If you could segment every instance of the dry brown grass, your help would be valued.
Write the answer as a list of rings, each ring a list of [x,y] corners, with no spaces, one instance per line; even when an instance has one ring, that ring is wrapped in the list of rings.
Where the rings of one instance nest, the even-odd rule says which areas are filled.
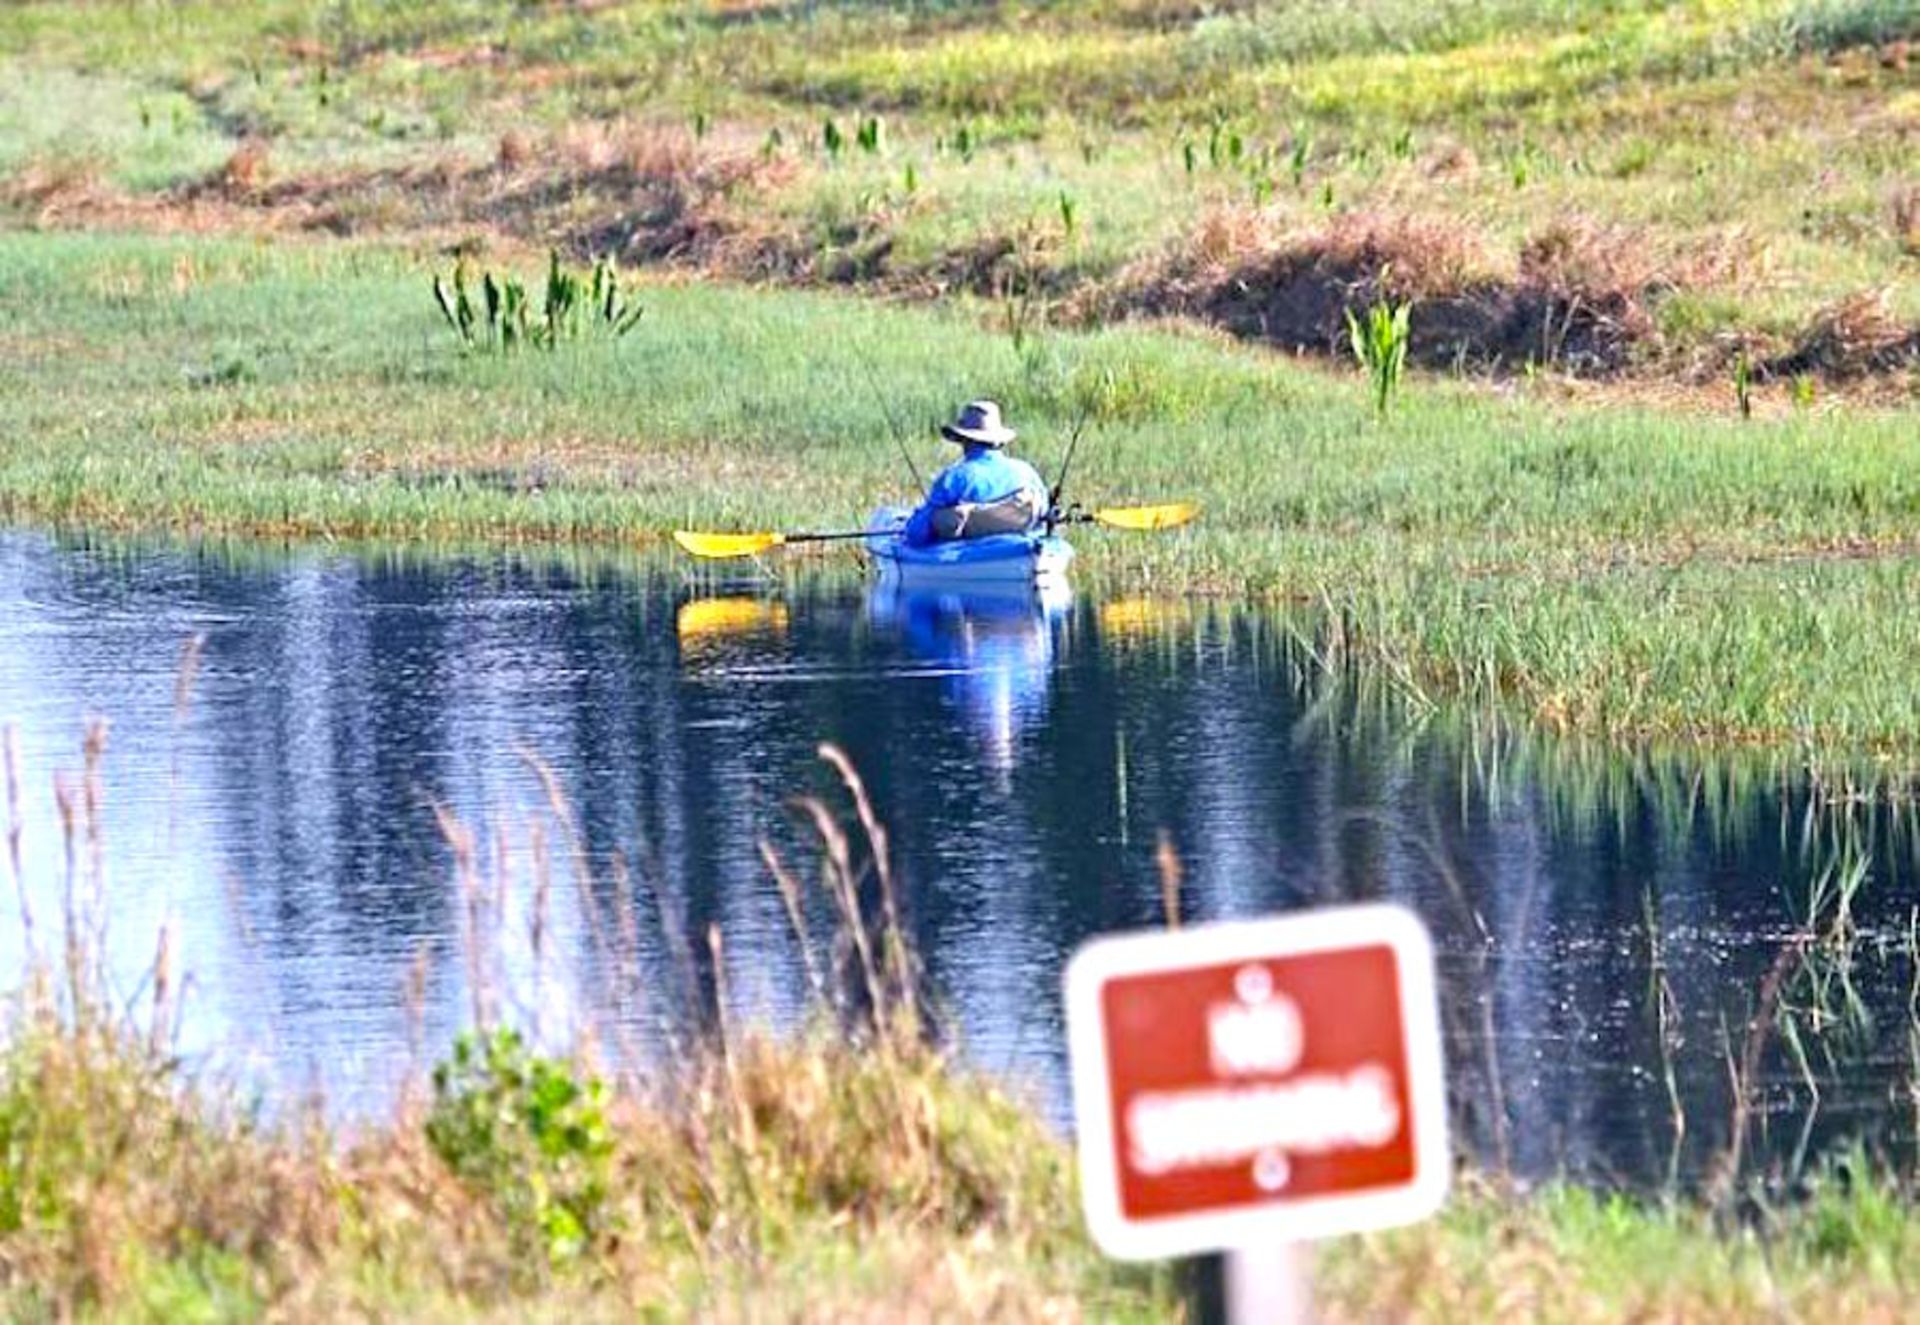
[[[1170,252],[1127,272],[1113,291],[1080,307],[1100,317],[1120,312],[1172,313],[1199,317],[1235,333],[1299,350],[1343,354],[1347,312],[1386,299],[1415,304],[1410,358],[1436,367],[1516,367],[1527,359],[1597,375],[1616,374],[1655,343],[1656,327],[1646,305],[1661,287],[1661,270],[1632,236],[1590,225],[1558,224],[1528,242],[1514,267],[1502,269],[1477,230],[1449,217],[1400,213],[1354,213],[1303,232],[1281,230],[1263,213],[1221,212],[1206,216],[1191,237]]]
[[[25,212],[35,225],[47,226],[80,223],[98,210],[104,191],[98,164],[85,156],[62,155],[30,160],[0,181],[0,207]]]
[[[1764,281],[1772,254],[1738,227],[1676,245],[1637,227],[1606,225],[1578,217],[1556,221],[1532,235],[1511,258],[1502,259],[1475,228],[1447,215],[1360,211],[1297,230],[1279,213],[1231,207],[1206,213],[1188,236],[1161,254],[1134,264],[1103,289],[1080,291],[1066,307],[1084,323],[1125,315],[1186,316],[1300,352],[1346,354],[1345,313],[1384,299],[1413,303],[1411,358],[1430,367],[1509,370],[1531,361],[1592,379],[1669,374],[1681,366],[1666,353],[1655,312],[1659,300],[1679,290],[1745,288]]]
[[[1788,354],[1770,361],[1763,367],[1771,375],[1815,373],[1837,380],[1849,380],[1905,367],[1920,361],[1920,331],[1901,321],[1891,310],[1889,289],[1882,288],[1855,293],[1828,305],[1819,311]]]
[[[1649,242],[1645,234],[1628,227],[1600,224],[1584,218],[1554,221],[1528,239],[1520,248],[1518,271],[1520,280],[1569,298],[1597,301],[1643,298],[1647,292],[1682,284],[1665,257]]]
[[[1112,274],[1084,269],[1079,249],[1047,218],[984,223],[972,237],[928,259],[902,260],[895,235],[929,199],[879,198],[855,216],[826,219],[766,205],[801,182],[806,167],[792,153],[768,153],[754,132],[728,123],[698,136],[682,123],[631,119],[571,122],[545,133],[510,128],[482,161],[448,157],[408,166],[276,176],[267,143],[249,140],[202,180],[164,195],[136,199],[104,186],[84,164],[30,165],[0,185],[0,202],[41,224],[290,231],[403,237],[440,246],[557,246],[574,257],[610,256],[666,271],[795,285],[834,284],[926,300],[968,294],[1020,309],[1020,324],[1093,323],[1131,316],[1186,318],[1291,351],[1345,357],[1347,312],[1386,298],[1415,304],[1409,358],[1431,369],[1506,375],[1534,365],[1588,380],[1721,382],[1735,348],[1744,349],[1762,376],[1807,372],[1854,383],[1891,382],[1912,357],[1889,328],[1861,337],[1857,311],[1825,309],[1792,344],[1766,333],[1663,335],[1659,304],[1678,290],[1735,294],[1772,288],[1773,251],[1747,229],[1733,226],[1680,237],[1574,215],[1549,223],[1504,252],[1473,223],[1444,212],[1385,206],[1302,220],[1298,210],[1228,206],[1204,211],[1185,238]],[[1920,252],[1920,187],[1907,184],[1888,197],[1891,231],[1905,250]],[[1420,162],[1419,177],[1470,175],[1480,167],[1469,148],[1442,140]]]
[[[1920,184],[1906,183],[1894,188],[1890,194],[1888,206],[1891,231],[1894,239],[1901,252],[1910,257],[1920,257]]]
[[[536,160],[537,148],[533,136],[525,130],[516,128],[503,133],[498,142],[495,161],[498,168],[504,171],[517,171],[528,167]]]
[[[206,177],[157,197],[108,204],[95,194],[60,208],[56,217],[96,223],[314,231],[343,236],[379,235],[470,247],[496,237],[509,245],[554,246],[580,257],[602,257],[742,272],[762,265],[770,237],[757,198],[792,181],[800,167],[788,158],[767,156],[741,134],[721,130],[699,139],[682,127],[645,122],[575,123],[543,136],[516,129],[503,133],[490,160],[474,161],[450,156],[407,166],[276,174],[265,140],[249,140]],[[3,200],[19,205],[57,196],[49,183],[34,180],[29,191],[16,183]]]
[[[272,176],[271,145],[263,138],[250,138],[241,144],[228,158],[216,172],[215,181],[221,191],[231,196],[243,197],[257,193],[269,183]]]

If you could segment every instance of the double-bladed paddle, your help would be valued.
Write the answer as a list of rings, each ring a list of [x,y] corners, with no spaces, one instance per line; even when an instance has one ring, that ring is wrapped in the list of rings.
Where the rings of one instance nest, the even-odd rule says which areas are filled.
[[[898,534],[900,527],[850,531],[816,532],[723,532],[675,531],[672,538],[682,549],[695,556],[714,560],[752,556],[789,544],[843,540]],[[1101,508],[1090,511],[1071,510],[1057,517],[1058,523],[1094,523],[1125,530],[1152,531],[1176,528],[1189,522],[1199,511],[1195,504],[1182,502],[1150,506]]]

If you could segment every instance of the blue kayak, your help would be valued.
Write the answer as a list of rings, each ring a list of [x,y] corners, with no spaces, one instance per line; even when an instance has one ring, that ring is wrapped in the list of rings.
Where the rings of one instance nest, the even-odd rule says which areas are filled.
[[[895,577],[903,585],[928,586],[991,584],[1039,584],[1063,580],[1074,556],[1073,548],[1063,537],[1038,529],[939,542],[923,547],[910,546],[898,535],[911,511],[888,507],[876,511],[867,527],[871,531],[863,542],[883,577]]]

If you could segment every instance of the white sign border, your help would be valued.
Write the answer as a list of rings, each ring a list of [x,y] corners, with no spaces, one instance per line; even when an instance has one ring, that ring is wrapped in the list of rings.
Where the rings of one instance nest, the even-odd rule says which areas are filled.
[[[1432,942],[1418,915],[1398,904],[1378,903],[1313,910],[1261,920],[1220,922],[1167,931],[1144,931],[1093,938],[1074,954],[1065,971],[1066,1017],[1084,1213],[1095,1243],[1117,1260],[1152,1260],[1219,1250],[1248,1249],[1415,1223],[1438,1210],[1445,1198],[1452,1172]],[[1414,1173],[1409,1183],[1387,1191],[1314,1197],[1280,1205],[1134,1220],[1122,1213],[1113,1133],[1109,1066],[1101,1023],[1100,992],[1109,979],[1259,958],[1280,958],[1384,945],[1396,953],[1413,1127]]]

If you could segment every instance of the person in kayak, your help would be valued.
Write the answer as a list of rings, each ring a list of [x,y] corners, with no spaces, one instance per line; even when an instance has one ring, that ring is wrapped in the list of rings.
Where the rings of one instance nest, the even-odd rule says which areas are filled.
[[[908,545],[922,547],[943,541],[1033,529],[1045,516],[1049,503],[1048,491],[1038,472],[1029,464],[1005,453],[1017,434],[1002,422],[999,406],[991,400],[975,400],[962,407],[954,422],[941,427],[941,436],[965,448],[963,458],[936,474],[921,505],[909,517],[902,536]]]

